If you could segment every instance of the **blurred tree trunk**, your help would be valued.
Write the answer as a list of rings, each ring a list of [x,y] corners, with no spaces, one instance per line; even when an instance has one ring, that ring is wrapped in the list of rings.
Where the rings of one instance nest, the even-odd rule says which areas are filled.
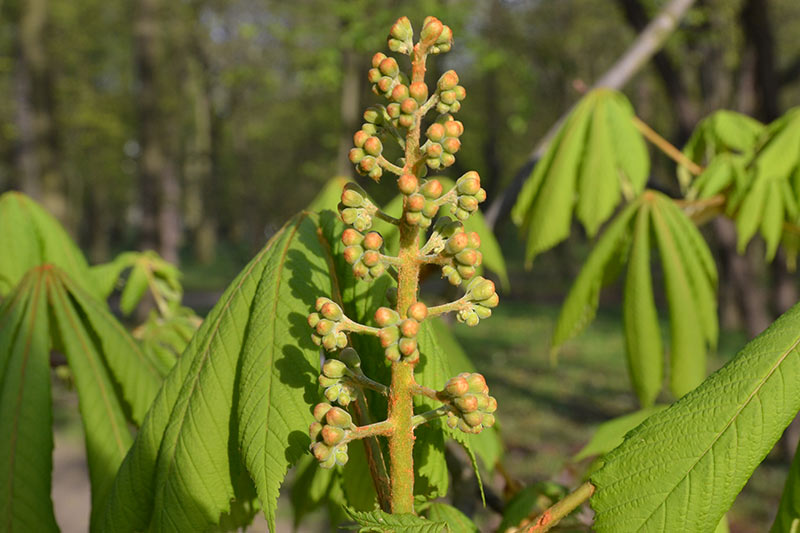
[[[217,224],[215,215],[209,204],[214,202],[214,196],[211,191],[214,185],[214,173],[212,153],[214,114],[211,101],[210,63],[200,36],[193,32],[192,55],[189,65],[188,85],[187,90],[191,100],[193,116],[193,134],[189,141],[185,170],[185,224],[192,236],[195,257],[202,263],[209,263],[215,256]]]
[[[170,140],[177,131],[169,131],[177,126],[167,116],[159,89],[159,79],[162,67],[163,42],[160,23],[162,6],[160,0],[137,0],[135,5],[134,38],[134,52],[138,83],[136,95],[136,104],[139,126],[140,159],[139,164],[139,199],[142,217],[140,228],[139,244],[142,249],[156,249],[166,260],[177,263],[181,231],[180,200],[180,187],[176,162],[169,152]]]
[[[342,51],[342,85],[340,103],[340,121],[341,126],[336,168],[336,174],[342,176],[350,176],[353,171],[353,166],[348,157],[349,152],[353,145],[353,133],[359,128],[359,113],[361,82],[358,54],[350,49]]]
[[[698,119],[697,107],[690,97],[680,71],[666,51],[662,49],[655,53],[652,59],[655,68],[659,75],[665,90],[670,99],[674,109],[677,129],[676,136],[679,145],[684,143],[689,137]],[[630,25],[637,33],[641,33],[650,22],[645,9],[639,0],[618,0],[626,19]]]
[[[16,152],[16,165],[22,190],[43,203],[46,209],[62,221],[66,213],[66,205],[58,163],[59,146],[55,118],[55,102],[52,71],[47,49],[48,0],[26,0],[20,4],[19,22],[17,26],[16,59],[14,74],[14,85],[16,105],[16,124],[19,142]]]

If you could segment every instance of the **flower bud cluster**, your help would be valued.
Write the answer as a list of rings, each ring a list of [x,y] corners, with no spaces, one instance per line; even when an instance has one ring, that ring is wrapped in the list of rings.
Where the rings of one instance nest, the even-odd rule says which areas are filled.
[[[440,113],[455,113],[460,110],[461,102],[466,98],[466,91],[464,87],[458,84],[459,80],[457,73],[453,70],[449,70],[442,75],[437,83],[437,92],[439,96],[439,101],[435,109]]]
[[[405,222],[411,225],[426,228],[430,226],[439,209],[439,203],[436,201],[442,196],[443,188],[440,182],[434,179],[430,179],[423,182],[422,186],[418,188],[418,192],[412,192],[406,196],[404,202],[406,207],[405,214]],[[406,183],[400,184],[405,178],[409,182],[418,180],[412,175],[404,175],[398,181],[400,188]],[[411,190],[410,187],[405,190]]]
[[[341,321],[345,318],[342,310],[336,303],[326,297],[321,297],[316,300],[315,307],[317,312],[311,313],[308,317],[308,325],[315,329],[312,335],[312,339],[315,344],[329,351],[346,347],[348,342],[346,334],[340,330]]]
[[[476,268],[482,264],[482,254],[478,249],[480,246],[480,236],[475,232],[465,232],[462,225],[454,234],[447,239],[441,254],[446,257],[450,257],[454,260],[452,265],[444,265],[442,269],[443,276],[447,278],[450,283],[457,286],[464,280],[472,278],[476,273]]]
[[[426,131],[427,142],[421,147],[425,153],[425,160],[427,165],[432,169],[446,168],[452,165],[455,161],[455,153],[457,153],[461,146],[459,138],[464,132],[464,127],[462,123],[454,119],[450,114],[439,116],[436,122],[430,125]]]
[[[460,220],[464,221],[473,213],[478,210],[478,204],[486,200],[486,192],[481,186],[479,173],[473,171],[469,171],[460,177],[456,182],[456,197],[454,203],[453,214]]]
[[[377,95],[381,95],[390,100],[396,102],[402,101],[403,98],[399,98],[400,94],[403,90],[398,88],[403,86],[406,93],[408,92],[408,77],[401,71],[397,62],[394,58],[388,57],[380,51],[372,57],[372,67],[368,73],[368,78],[372,85],[373,92]],[[400,91],[395,95],[395,90]]]
[[[494,426],[495,418],[493,414],[497,408],[496,399],[488,394],[489,390],[485,380],[481,374],[464,372],[449,380],[442,391],[438,393],[439,398],[448,403],[452,409],[448,414],[446,422],[448,426],[453,429],[457,428],[466,433],[476,434],[481,432],[483,428],[488,428]]]
[[[309,427],[309,432],[312,442],[310,449],[322,468],[331,468],[336,465],[344,465],[348,462],[347,444],[346,440],[349,435],[352,424],[352,419],[349,413],[341,408],[335,407],[328,403],[319,403],[314,407],[313,412],[315,420]]]
[[[343,252],[343,257],[352,267],[355,277],[366,281],[370,281],[382,275],[385,271],[385,266],[382,260],[381,250],[383,245],[383,239],[379,232],[371,231],[365,235],[352,228],[347,228],[342,235],[342,241],[346,247]]]
[[[383,145],[377,134],[377,127],[369,128],[370,124],[364,124],[365,127],[355,133],[353,139],[355,147],[351,149],[348,156],[350,160],[355,166],[359,174],[367,176],[376,181],[380,181],[383,171],[377,159],[382,155]]]
[[[356,374],[361,373],[360,368],[360,360],[357,353],[353,348],[347,347],[342,350],[338,359],[327,359],[323,365],[321,374],[318,379],[319,383],[324,389],[324,395],[327,400],[333,403],[334,402],[346,407],[355,396],[357,390],[353,382],[350,378],[350,374]]]
[[[397,53],[407,54],[411,54],[413,47],[413,29],[408,17],[403,16],[398,19],[391,28],[387,43],[390,50]]]
[[[451,28],[443,24],[437,17],[429,16],[424,20],[421,35],[421,41],[428,45],[428,53],[433,54],[446,53],[451,49],[453,41],[453,36]]]
[[[385,307],[380,307],[375,313],[375,320],[380,329],[378,337],[381,344],[385,351],[385,357],[392,362],[405,361],[412,364],[418,362],[420,356],[416,339],[420,325],[420,320],[427,316],[427,307],[421,301],[411,305],[408,312],[410,318],[402,319],[396,311]]]
[[[354,183],[347,183],[344,188],[338,208],[342,219],[345,224],[350,225],[360,232],[370,229],[372,225],[372,217],[377,208],[367,197],[366,193],[361,187]]]
[[[456,317],[459,322],[465,323],[469,326],[476,326],[480,319],[485,319],[490,317],[492,313],[491,309],[497,306],[499,302],[499,298],[496,292],[495,284],[491,281],[479,275],[471,281],[467,286],[466,297],[469,301],[470,305],[458,311]]]

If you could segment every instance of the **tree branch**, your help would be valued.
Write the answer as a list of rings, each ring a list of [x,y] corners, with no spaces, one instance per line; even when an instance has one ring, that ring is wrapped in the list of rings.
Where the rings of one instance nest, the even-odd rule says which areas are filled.
[[[656,16],[639,35],[624,54],[594,83],[593,88],[602,87],[618,89],[624,86],[653,56],[664,44],[688,9],[694,4],[696,0],[671,0]],[[511,184],[498,195],[486,212],[485,221],[493,229],[497,226],[499,219],[510,211],[524,183],[529,176],[533,167],[546,150],[551,140],[562,124],[569,111],[555,123],[540,141],[531,153],[528,160],[516,174]]]

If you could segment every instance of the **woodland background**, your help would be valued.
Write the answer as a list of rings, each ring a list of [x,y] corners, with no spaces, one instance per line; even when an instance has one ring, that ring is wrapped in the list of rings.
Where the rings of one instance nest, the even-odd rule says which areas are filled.
[[[187,302],[203,313],[242,265],[289,216],[306,206],[330,177],[355,174],[347,157],[364,106],[377,101],[365,79],[371,53],[385,48],[385,30],[403,13],[418,27],[425,14],[436,15],[454,29],[456,47],[431,65],[431,80],[449,68],[456,68],[469,95],[458,117],[466,126],[463,149],[450,177],[476,168],[492,203],[527,163],[532,149],[548,129],[622,53],[666,0],[419,0],[376,2],[361,0],[70,0],[0,0],[0,192],[16,188],[34,197],[61,220],[96,264],[126,249],[154,249],[183,269]],[[591,245],[576,226],[571,239],[537,260],[531,272],[523,269],[522,244],[506,213],[501,211],[495,226],[509,264],[512,291],[504,295],[499,320],[481,332],[459,332],[489,382],[498,381],[500,404],[508,406],[506,429],[510,470],[529,480],[570,475],[565,463],[588,437],[589,428],[636,405],[626,381],[617,303],[620,291],[604,293],[603,315],[553,370],[547,362],[547,341],[555,312]],[[696,0],[664,47],[624,88],[639,116],[680,148],[699,120],[716,108],[735,109],[767,123],[800,102],[800,3],[795,0]],[[736,254],[735,228],[722,217],[704,228],[720,267],[720,310],[724,335],[718,365],[798,300],[797,274],[788,272],[781,258],[764,266],[762,244],[756,241],[743,257]],[[754,504],[732,517],[734,532],[754,529],[774,511],[758,503],[776,498],[786,471],[779,453],[744,491]],[[674,165],[655,151],[650,186],[669,192],[675,188]],[[534,421],[528,418],[535,410],[545,413]],[[562,384],[550,391],[554,374]]]

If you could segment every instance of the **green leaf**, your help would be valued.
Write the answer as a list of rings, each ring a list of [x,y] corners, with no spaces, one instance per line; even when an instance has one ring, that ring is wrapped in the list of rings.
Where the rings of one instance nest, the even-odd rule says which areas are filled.
[[[800,306],[795,306],[746,347],[730,362],[669,408],[650,417],[628,435],[622,445],[607,455],[603,467],[590,478],[598,489],[590,502],[596,513],[595,528],[599,531],[710,531],[715,528],[755,468],[766,456],[800,408],[800,389],[794,385],[800,378]]]
[[[434,522],[444,522],[449,526],[451,531],[467,533],[478,533],[478,529],[471,519],[453,506],[442,503],[434,502],[427,508],[427,518]]]
[[[603,284],[605,271],[628,237],[629,225],[640,204],[634,203],[625,208],[608,227],[600,238],[570,290],[561,309],[551,343],[551,355],[555,356],[563,343],[580,333],[594,318],[599,301],[599,294]]]
[[[34,201],[23,194],[11,191],[0,195],[0,228],[4,228],[0,235],[0,250],[4,250],[0,257],[0,297],[5,296],[31,268],[46,263],[57,265],[73,279],[95,295],[99,292],[93,285],[88,266],[81,252],[59,222]]]
[[[594,432],[589,442],[573,457],[573,461],[580,461],[588,457],[604,455],[623,443],[625,435],[652,415],[665,409],[668,405],[653,405],[631,413],[621,416],[600,424]]]
[[[134,264],[121,295],[120,300],[120,310],[126,315],[130,315],[144,295],[148,287],[148,273],[145,265],[138,264]]]
[[[573,208],[577,202],[576,214],[590,235],[594,235],[605,220],[611,216],[621,197],[620,192],[631,200],[643,190],[649,170],[649,158],[643,139],[633,123],[633,110],[623,94],[607,89],[596,89],[587,94],[570,113],[522,189],[512,212],[512,218],[528,236],[526,257],[529,264],[537,254],[557,244],[568,236]]]
[[[368,511],[374,509],[377,505],[377,496],[371,476],[364,447],[364,441],[352,441],[348,446],[349,460],[342,470],[341,482],[348,505],[357,511]]]
[[[699,122],[683,149],[683,153],[691,160],[706,166],[706,170],[692,182],[691,188],[696,191],[704,188],[705,184],[697,183],[701,180],[712,180],[709,171],[718,176],[719,169],[727,167],[729,162],[733,160],[735,156],[741,154],[749,157],[757,147],[757,141],[765,128],[763,124],[745,115],[736,112],[725,110],[715,112]],[[683,166],[678,166],[677,171],[679,180],[684,190],[693,179],[689,170]],[[699,197],[706,197],[716,193],[711,192]],[[719,165],[723,161],[728,161]]]
[[[449,366],[456,374],[462,372],[475,372],[476,370],[473,364],[458,341],[453,334],[450,327],[440,318],[433,318],[428,320],[438,345],[449,361]],[[503,445],[497,425],[476,435],[460,434],[481,461],[483,466],[487,471],[492,472],[503,453]],[[436,388],[443,386],[442,382]]]
[[[700,312],[696,305],[696,297],[685,260],[685,255],[680,242],[668,223],[669,210],[673,207],[672,201],[659,193],[652,192],[652,222],[664,272],[666,294],[669,304],[670,330],[670,389],[677,398],[691,390],[701,382],[705,376],[706,346]]]
[[[319,371],[319,350],[310,340],[305,318],[318,296],[332,292],[326,252],[318,238],[316,221],[309,214],[300,214],[285,225],[229,286],[165,381],[119,471],[103,520],[106,531],[198,531],[217,523],[221,515],[229,511],[231,499],[235,497],[233,474],[243,463],[254,482],[270,527],[274,530],[277,492],[288,467],[308,451],[307,428],[312,419],[309,407],[317,397],[316,375]]]
[[[321,506],[329,497],[332,483],[338,483],[336,469],[324,469],[319,466],[319,462],[313,456],[309,455],[302,458],[298,463],[295,480],[290,489],[290,499],[294,514],[294,526],[299,525],[303,518]]]
[[[629,370],[634,389],[642,406],[647,407],[652,406],[660,390],[663,378],[663,351],[657,311],[653,293],[650,258],[650,205],[644,202],[636,217],[633,240],[624,292],[623,319]]]
[[[578,181],[576,216],[586,229],[588,236],[592,237],[596,234],[602,223],[609,218],[620,201],[621,187],[619,179],[612,179],[618,173],[608,119],[608,106],[599,105],[593,108],[591,122],[587,138],[584,159],[580,167],[580,173]]]
[[[320,192],[313,199],[306,209],[309,211],[319,213],[327,209],[336,211],[339,204],[344,186],[348,183],[353,182],[353,180],[340,176],[328,180]]]
[[[774,257],[783,232],[784,212],[784,202],[782,197],[784,190],[779,181],[771,179],[768,183],[761,226],[761,233],[766,243],[766,257],[767,261],[771,261]]]
[[[123,252],[115,257],[111,262],[90,266],[90,274],[101,298],[106,299],[110,296],[116,287],[122,272],[133,265],[140,254],[137,252]]]
[[[361,512],[350,509],[347,509],[347,513],[351,519],[361,526],[357,531],[361,532],[398,533],[439,533],[451,530],[446,522],[436,522],[411,514],[389,514],[379,510],[375,510],[370,512]]]
[[[51,495],[52,449],[52,411],[50,385],[50,355],[49,328],[46,299],[48,278],[42,271],[34,271],[21,281],[0,307],[0,436],[0,501],[0,519],[7,531],[54,532],[58,531],[54,516]]]
[[[770,530],[773,533],[791,532],[796,533],[800,527],[800,446],[798,446],[795,455],[788,472],[780,502],[775,520]]]

